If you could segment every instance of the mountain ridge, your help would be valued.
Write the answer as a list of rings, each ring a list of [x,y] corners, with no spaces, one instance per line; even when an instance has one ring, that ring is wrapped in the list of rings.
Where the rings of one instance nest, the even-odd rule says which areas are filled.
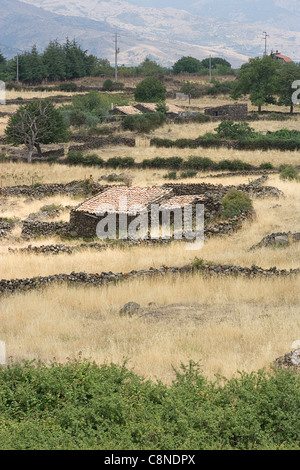
[[[0,11],[4,13],[0,19],[0,44],[6,44],[14,50],[18,48],[27,50],[35,43],[40,51],[53,39],[64,41],[65,37],[74,38],[91,53],[114,62],[114,47],[113,34],[118,31],[120,48],[119,63],[127,65],[136,65],[144,60],[146,56],[165,66],[170,66],[183,55],[189,55],[201,59],[210,55],[224,57],[235,67],[239,66],[251,57],[262,55],[264,47],[263,35],[266,25],[261,23],[246,24],[233,18],[235,14],[239,15],[242,10],[238,9],[234,12],[228,12],[226,21],[218,16],[224,16],[220,9],[224,2],[220,0],[210,0],[208,9],[206,0],[188,3],[189,11],[171,7],[161,8],[143,7],[129,1],[117,0],[106,1],[96,0],[65,0],[62,5],[59,0],[1,0]],[[269,46],[289,56],[295,61],[299,60],[300,31],[280,30],[275,21],[268,24]],[[264,11],[277,3],[281,4],[281,0],[266,0],[267,4]],[[247,8],[258,0],[246,0],[245,14],[247,19]],[[276,18],[283,12],[288,12],[279,6],[276,10]],[[237,0],[228,0],[232,7],[238,5]],[[214,14],[214,18],[202,15],[204,12]],[[30,17],[35,24],[34,31],[30,26]],[[296,5],[300,4],[300,0],[294,0]],[[210,9],[215,5],[215,10]]]

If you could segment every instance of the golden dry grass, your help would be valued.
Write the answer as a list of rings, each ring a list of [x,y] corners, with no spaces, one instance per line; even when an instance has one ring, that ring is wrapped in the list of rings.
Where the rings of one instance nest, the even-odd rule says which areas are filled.
[[[172,366],[178,367],[191,359],[201,363],[203,373],[211,378],[217,373],[229,377],[235,375],[238,370],[250,371],[269,366],[274,359],[289,350],[293,341],[299,338],[299,285],[296,279],[259,280],[205,279],[196,275],[187,277],[139,280],[103,288],[69,288],[56,286],[40,292],[36,291],[1,300],[0,319],[0,338],[6,342],[8,354],[16,360],[38,358],[48,361],[54,358],[64,363],[68,357],[76,357],[81,350],[83,356],[99,363],[112,362],[119,363],[129,358],[128,366],[143,376],[159,379],[168,383],[174,377]],[[132,300],[139,302],[143,308],[149,309],[148,303],[156,301],[161,307],[162,316],[158,318],[120,317],[118,313],[124,303]],[[163,306],[168,307],[169,314],[165,319]],[[173,307],[177,315],[168,306],[175,303],[181,304]],[[179,308],[184,308],[184,315],[178,315]]]
[[[155,137],[164,138],[168,138],[172,140],[181,139],[179,138],[195,139],[203,135],[208,132],[212,132],[214,133],[220,122],[196,123],[178,124],[171,122],[173,123],[167,123],[154,132]],[[253,128],[255,132],[260,132],[264,134],[268,131],[274,132],[283,128],[291,130],[299,130],[300,118],[296,116],[294,119],[285,121],[284,122],[268,120],[254,121],[249,124],[251,128]]]

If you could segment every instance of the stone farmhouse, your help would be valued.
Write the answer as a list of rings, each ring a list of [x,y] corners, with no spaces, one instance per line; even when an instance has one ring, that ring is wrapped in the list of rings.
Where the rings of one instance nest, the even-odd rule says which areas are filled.
[[[162,224],[162,213],[170,212],[170,221],[172,222],[175,209],[184,209],[187,205],[191,206],[194,215],[196,204],[204,204],[204,215],[205,219],[213,220],[221,214],[223,206],[220,201],[223,195],[216,191],[214,185],[207,185],[203,184],[167,184],[160,186],[140,187],[112,186],[85,201],[72,210],[70,214],[70,232],[77,236],[95,237],[98,223],[110,214],[116,215],[116,230],[118,231],[120,227],[120,220],[126,216],[127,227],[139,214],[147,214],[148,226],[150,227],[153,214],[151,208],[155,204],[159,211],[155,214],[157,224]]]

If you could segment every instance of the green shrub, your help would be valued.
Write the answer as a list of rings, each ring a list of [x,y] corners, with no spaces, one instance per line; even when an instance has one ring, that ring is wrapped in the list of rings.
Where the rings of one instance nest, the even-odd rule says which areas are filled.
[[[258,167],[261,169],[266,170],[270,170],[274,169],[274,166],[269,162],[265,162],[263,163]]]
[[[247,137],[253,135],[254,131],[249,125],[249,124],[245,122],[235,123],[232,121],[222,121],[215,130],[216,130],[217,135],[219,138],[232,139],[239,139]]]
[[[113,81],[110,79],[106,79],[104,82],[102,87],[104,91],[113,91],[115,87],[114,85],[115,85]]]
[[[69,151],[67,157],[67,163],[76,165],[77,164],[82,164],[85,160],[82,152],[80,151]]]
[[[299,450],[300,418],[300,376],[296,372],[275,369],[268,372],[261,370],[249,373],[239,372],[232,380],[217,376],[212,382],[202,375],[199,365],[192,361],[174,370],[174,381],[168,386],[159,381],[147,380],[127,369],[126,365],[99,365],[85,361],[71,361],[65,365],[53,363],[48,366],[32,362],[28,362],[0,367],[1,396],[0,405],[0,450],[103,450],[107,449],[150,450],[164,449],[183,450]],[[209,263],[199,259],[199,267]]]
[[[211,117],[208,115],[206,115],[201,113],[197,113],[192,115],[191,115],[189,119],[191,122],[202,123],[210,122],[211,121]]]
[[[163,176],[163,178],[168,179],[175,179],[173,180],[177,179],[177,172],[175,171],[171,171],[169,172]]]
[[[218,164],[218,168],[222,170],[237,171],[249,170],[252,168],[251,164],[249,164],[238,159],[231,160],[225,159],[227,160],[221,160]]]
[[[153,138],[150,143],[152,145],[150,146],[155,146],[159,148],[160,147],[170,148],[174,146],[174,141],[173,141],[169,139]]]
[[[91,112],[82,110],[77,108],[72,108],[68,110],[64,110],[63,113],[65,119],[69,125],[76,127],[82,127],[80,126],[96,128],[95,127],[100,123],[100,120],[98,116]]]
[[[167,168],[168,166],[167,161],[168,160],[162,157],[156,157],[152,159],[147,159],[143,160],[142,165],[145,168]]]
[[[79,88],[76,83],[63,83],[59,85],[58,88],[59,91],[71,92],[75,92],[79,91]]]
[[[84,165],[89,166],[103,166],[104,162],[103,159],[102,159],[95,154],[88,154],[84,159]]]
[[[164,101],[166,98],[166,88],[161,81],[154,77],[148,77],[140,82],[136,87],[134,93],[134,97],[136,101],[143,102],[155,102]]]
[[[299,181],[299,170],[295,167],[292,165],[284,165],[279,168],[280,174],[279,172],[280,179],[285,180],[294,180]]]
[[[252,209],[252,202],[249,196],[241,191],[236,190],[232,188],[222,199],[222,203],[224,208],[222,214],[222,218],[225,219],[231,218],[239,215],[243,212],[248,211]]]
[[[196,170],[206,170],[214,167],[215,165],[213,161],[210,158],[206,157],[190,156],[186,162],[185,163],[185,167],[188,168]]]
[[[123,119],[122,124],[122,128],[125,130],[135,131],[141,133],[148,133],[156,129],[165,123],[166,119],[166,114],[159,112],[155,112],[157,113],[152,113],[140,115],[127,116]]]
[[[109,158],[106,163],[106,166],[111,167],[115,169],[119,167],[126,168],[134,166],[135,161],[134,160],[132,157],[111,157],[113,158]]]
[[[191,178],[197,175],[197,171],[193,170],[186,170],[188,171],[181,172],[180,177],[183,178]]]

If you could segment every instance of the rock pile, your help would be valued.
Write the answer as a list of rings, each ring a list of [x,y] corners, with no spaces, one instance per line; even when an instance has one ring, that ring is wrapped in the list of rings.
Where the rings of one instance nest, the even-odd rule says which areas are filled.
[[[277,367],[285,369],[289,369],[296,370],[300,371],[300,349],[299,349],[292,351],[282,356],[281,356],[274,361],[274,365]]]
[[[11,221],[7,221],[0,218],[0,238],[5,238],[11,232],[15,225],[15,222]]]
[[[276,233],[273,233],[266,236],[258,243],[250,248],[251,251],[258,248],[267,247],[288,246],[289,244],[294,243],[300,241],[300,233],[284,232],[280,232]]]

